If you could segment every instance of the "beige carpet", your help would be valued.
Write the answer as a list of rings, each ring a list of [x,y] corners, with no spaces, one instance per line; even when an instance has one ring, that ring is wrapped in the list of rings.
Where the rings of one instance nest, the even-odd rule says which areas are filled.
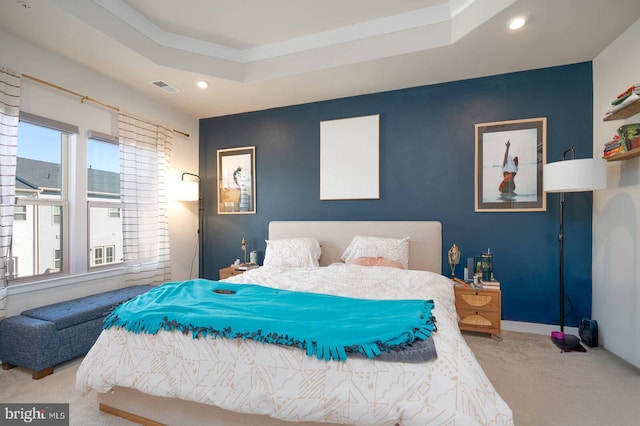
[[[77,359],[60,365],[55,368],[54,374],[39,380],[32,380],[30,372],[19,368],[8,370],[0,370],[0,401],[6,403],[69,403],[69,424],[75,426],[92,426],[97,425],[116,426],[135,425],[135,423],[99,411],[97,407],[96,394],[92,392],[86,395],[81,395],[75,388],[75,374],[82,358]]]
[[[465,337],[483,368],[498,391],[513,410],[516,426],[567,426],[640,425],[640,371],[601,348],[588,349],[587,353],[561,353],[548,336],[504,331],[502,341],[497,341],[483,335],[465,333]],[[39,380],[32,380],[30,373],[22,369],[0,370],[0,401],[20,403],[38,402],[61,403],[70,403],[70,424],[81,426],[106,425],[117,426],[135,424],[101,412],[97,408],[95,394],[81,395],[74,389],[75,373],[81,360],[77,359],[57,367],[54,374]]]
[[[552,342],[549,336],[505,331],[502,335],[503,341],[496,341],[479,334],[465,333],[465,338],[482,367],[498,392],[512,409],[516,426],[546,426],[563,425],[598,426],[611,425],[622,426],[640,425],[640,371],[634,367],[602,348],[587,348],[587,352],[561,352]]]

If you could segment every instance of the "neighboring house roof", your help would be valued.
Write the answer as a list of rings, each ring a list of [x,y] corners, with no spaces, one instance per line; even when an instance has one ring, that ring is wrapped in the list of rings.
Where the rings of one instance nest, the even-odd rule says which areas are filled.
[[[88,168],[88,189],[89,193],[97,193],[120,194],[120,174],[118,173]]]
[[[59,164],[36,160],[17,157],[16,185],[16,191],[25,190],[32,191],[39,188],[53,189],[55,191],[46,191],[49,193],[59,192],[61,185],[61,168]],[[88,191],[91,193],[98,193],[119,194],[120,190],[120,178],[119,173],[98,170],[90,168],[88,171]]]

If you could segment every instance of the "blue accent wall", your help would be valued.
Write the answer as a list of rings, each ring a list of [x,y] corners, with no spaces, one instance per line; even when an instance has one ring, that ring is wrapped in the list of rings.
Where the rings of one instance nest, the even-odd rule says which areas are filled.
[[[547,162],[559,161],[567,148],[574,145],[578,158],[591,157],[593,144],[592,65],[587,62],[577,64],[440,84],[200,120],[200,170],[204,191],[204,278],[218,279],[218,270],[243,256],[240,241],[245,236],[250,250],[257,250],[262,260],[270,220],[437,220],[443,223],[443,271],[448,275],[446,252],[454,242],[461,248],[463,260],[491,249],[494,256],[494,271],[502,286],[502,318],[508,320],[553,324],[559,324],[559,194],[547,194],[547,210],[543,212],[474,212],[474,173],[475,123],[547,117]],[[380,114],[380,200],[319,200],[319,131],[320,121]],[[574,193],[566,195],[565,232],[566,325],[576,327],[580,319],[591,315],[592,193]],[[257,213],[248,215],[218,215],[216,211],[217,149],[256,146]],[[463,265],[459,265],[456,275],[461,276]]]

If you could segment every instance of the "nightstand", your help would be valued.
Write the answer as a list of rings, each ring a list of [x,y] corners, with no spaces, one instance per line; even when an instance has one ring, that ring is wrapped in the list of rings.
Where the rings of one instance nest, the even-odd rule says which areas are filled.
[[[219,280],[223,280],[230,277],[242,274],[244,271],[237,270],[235,266],[228,266],[230,267],[223,268],[219,270]]]
[[[461,286],[454,286],[456,311],[459,317],[459,326],[460,330],[487,333],[498,339],[501,332],[501,291],[499,288],[495,289],[477,289]]]

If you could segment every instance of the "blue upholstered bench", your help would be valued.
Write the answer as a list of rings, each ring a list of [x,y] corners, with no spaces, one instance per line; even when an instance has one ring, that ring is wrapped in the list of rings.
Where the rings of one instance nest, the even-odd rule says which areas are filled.
[[[102,330],[103,320],[115,306],[149,290],[154,287],[148,285],[138,285],[101,293],[24,311],[19,315],[9,317],[0,321],[0,359],[4,370],[16,367],[22,367],[32,371],[32,378],[38,379],[53,373],[53,366],[87,353],[96,341]]]

